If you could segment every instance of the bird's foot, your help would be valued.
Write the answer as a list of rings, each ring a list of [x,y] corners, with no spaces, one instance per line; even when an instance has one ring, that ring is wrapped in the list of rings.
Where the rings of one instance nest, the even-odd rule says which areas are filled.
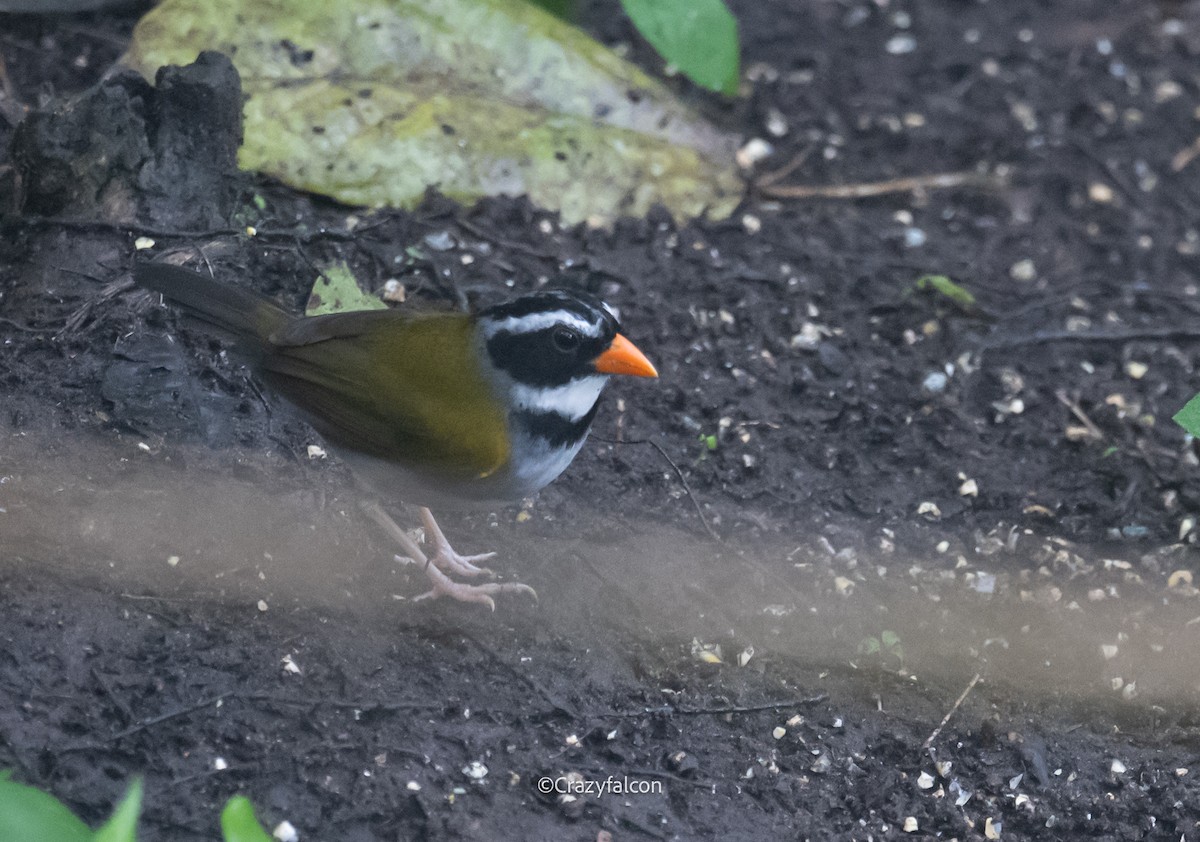
[[[428,555],[428,563],[447,573],[470,578],[485,575],[491,579],[497,575],[489,568],[477,566],[476,562],[485,561],[496,556],[495,551],[476,555],[461,556],[448,545],[440,547],[435,545],[433,554]]]
[[[447,574],[471,578],[482,575],[494,577],[495,573],[488,568],[477,566],[476,562],[486,561],[496,556],[495,552],[464,556],[454,550],[436,522],[430,510],[426,507],[421,507],[420,512],[427,539],[433,551],[427,554],[428,562]]]
[[[397,562],[418,564],[423,568],[432,586],[430,590],[416,597],[415,601],[448,597],[458,601],[481,603],[495,611],[494,595],[505,593],[526,593],[537,599],[535,589],[520,583],[486,583],[477,585],[455,581],[451,576],[473,577],[482,575],[495,576],[493,572],[476,564],[494,557],[495,553],[463,556],[454,551],[427,508],[420,510],[431,552],[427,553],[387,515],[377,503],[363,504],[364,511],[401,545],[406,555],[395,555]]]
[[[444,596],[458,601],[484,604],[494,611],[496,606],[492,595],[506,593],[527,593],[537,601],[537,594],[534,589],[522,583],[496,583],[472,584],[454,581],[433,563],[424,568],[432,586],[430,590],[416,597],[414,601],[433,600]]]

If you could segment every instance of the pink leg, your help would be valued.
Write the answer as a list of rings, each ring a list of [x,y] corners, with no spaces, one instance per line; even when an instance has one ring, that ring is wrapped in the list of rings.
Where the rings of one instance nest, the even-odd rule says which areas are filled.
[[[446,573],[474,576],[486,573],[491,575],[491,571],[476,566],[472,563],[493,557],[495,553],[464,557],[457,554],[451,547],[428,509],[422,506],[421,514],[434,554],[428,557],[420,548],[376,502],[363,505],[365,512],[395,540],[400,544],[405,555],[422,566],[432,585],[430,590],[416,597],[416,601],[446,596],[458,601],[482,603],[495,610],[493,595],[503,593],[528,593],[536,600],[537,594],[531,587],[520,583],[490,583],[474,585],[454,581]]]

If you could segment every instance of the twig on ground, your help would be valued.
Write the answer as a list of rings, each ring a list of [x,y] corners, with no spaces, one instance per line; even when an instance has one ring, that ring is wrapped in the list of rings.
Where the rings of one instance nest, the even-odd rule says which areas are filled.
[[[232,696],[236,695],[235,691],[227,691],[218,695],[187,707],[143,720],[137,724],[118,733],[109,738],[107,742],[112,743],[178,717],[186,716],[209,707],[212,707]]]
[[[22,220],[27,224],[46,227],[59,227],[71,230],[92,231],[111,231],[157,238],[200,240],[228,236],[248,236],[245,228],[234,227],[193,230],[165,229],[101,220],[74,219],[57,217],[28,216]],[[323,227],[302,233],[295,229],[289,230],[255,229],[254,240],[278,239],[297,240],[307,243],[325,240],[353,241],[364,233],[386,223],[386,218],[361,224],[351,229],[333,229]]]
[[[740,714],[782,710],[797,707],[811,706],[827,700],[829,695],[823,693],[815,696],[744,706],[727,706],[696,708],[678,707],[667,705],[659,707],[648,707],[637,711],[608,714],[626,718],[657,713],[664,713],[685,716]]]
[[[962,187],[976,187],[986,189],[994,189],[1004,186],[1005,181],[997,176],[970,171],[903,177],[876,182],[841,185],[793,185],[759,184],[759,190],[763,195],[771,198],[790,199],[818,198],[849,199],[867,198],[896,193]]]
[[[455,224],[480,239],[485,240],[501,247],[537,258],[551,260],[558,260],[558,254],[546,252],[525,244],[504,238],[497,234],[488,232],[466,219],[458,219]]]
[[[573,719],[580,719],[579,714],[567,704],[556,699],[525,671],[516,668],[489,646],[470,634],[463,634],[463,638],[470,641],[481,651],[497,664],[533,690],[557,712],[565,715]]]
[[[1200,329],[1173,328],[1136,328],[1124,331],[1117,331],[1101,333],[1080,333],[1065,331],[1049,331],[1032,335],[1001,338],[984,344],[980,351],[1003,350],[1046,344],[1053,344],[1063,342],[1123,342],[1143,340],[1180,340],[1191,341],[1200,340]]]
[[[959,709],[971,692],[981,679],[981,673],[976,673],[938,725],[924,742],[922,746],[922,750],[929,750],[934,742],[957,710]]]
[[[1062,389],[1058,389],[1055,393],[1057,398],[1064,406],[1068,408],[1071,412],[1087,430],[1089,435],[1098,440],[1104,440],[1106,437],[1103,432],[1090,418],[1082,409],[1077,400],[1073,399]]]
[[[5,324],[17,330],[30,333],[53,333],[59,329],[50,327],[33,327],[21,324],[13,320],[4,317],[0,317],[0,324]]]
[[[108,683],[95,667],[92,667],[90,671],[93,678],[101,689],[106,697],[112,702],[122,716],[122,718],[127,725],[136,720],[136,717],[126,703],[116,694]]]
[[[340,709],[360,710],[366,712],[402,713],[418,711],[437,710],[445,707],[445,702],[387,702],[350,700],[319,698],[295,698],[263,693],[236,693],[235,698],[249,702],[262,702],[274,704],[313,708],[324,706]]]
[[[649,439],[628,440],[624,441],[610,439],[599,436],[592,436],[598,440],[606,443],[627,445],[648,444],[655,448],[670,466],[682,485],[708,535],[716,542],[720,543],[722,540],[708,521],[683,472],[662,446],[653,440]]]
[[[765,173],[758,178],[755,183],[759,189],[771,186],[790,175],[804,163],[812,152],[814,147],[809,146],[802,150],[797,154],[786,164],[782,167],[773,171]]]

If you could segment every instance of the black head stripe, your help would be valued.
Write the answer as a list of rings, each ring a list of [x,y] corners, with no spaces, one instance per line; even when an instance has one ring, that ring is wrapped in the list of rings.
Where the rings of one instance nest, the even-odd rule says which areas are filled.
[[[614,334],[620,331],[620,325],[613,313],[600,299],[583,292],[563,290],[547,290],[530,294],[487,308],[479,314],[481,318],[497,321],[559,310],[563,310],[585,321],[602,323],[610,327]]]
[[[594,374],[593,361],[609,347],[620,327],[611,310],[598,300],[585,294],[557,290],[534,293],[480,312],[479,322],[492,364],[519,383],[531,386],[561,386],[578,377]],[[556,340],[555,334],[564,330],[574,331],[579,341],[565,344]]]
[[[494,365],[520,383],[531,386],[562,386],[578,376],[589,373],[588,366],[611,342],[611,336],[598,338],[583,337],[577,349],[572,354],[564,354],[556,349],[553,339],[554,327],[528,333],[500,331],[487,340],[487,349]]]
[[[599,400],[583,418],[573,421],[556,412],[539,412],[527,410],[517,413],[517,421],[532,435],[547,442],[551,447],[565,447],[574,446],[587,434],[599,408]]]

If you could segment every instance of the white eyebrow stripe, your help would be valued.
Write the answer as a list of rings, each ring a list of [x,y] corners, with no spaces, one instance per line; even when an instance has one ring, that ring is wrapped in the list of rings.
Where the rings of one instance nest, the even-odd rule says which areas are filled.
[[[609,378],[603,375],[592,375],[572,380],[561,386],[554,387],[540,386],[532,386],[516,383],[512,386],[512,396],[517,407],[522,410],[537,412],[554,412],[574,421],[581,419],[593,408]]]
[[[488,339],[500,332],[519,333],[531,333],[558,325],[564,325],[572,327],[584,335],[594,338],[600,336],[600,326],[584,319],[575,314],[565,310],[556,310],[546,312],[534,313],[518,316],[512,316],[496,321],[489,322],[484,329]]]

